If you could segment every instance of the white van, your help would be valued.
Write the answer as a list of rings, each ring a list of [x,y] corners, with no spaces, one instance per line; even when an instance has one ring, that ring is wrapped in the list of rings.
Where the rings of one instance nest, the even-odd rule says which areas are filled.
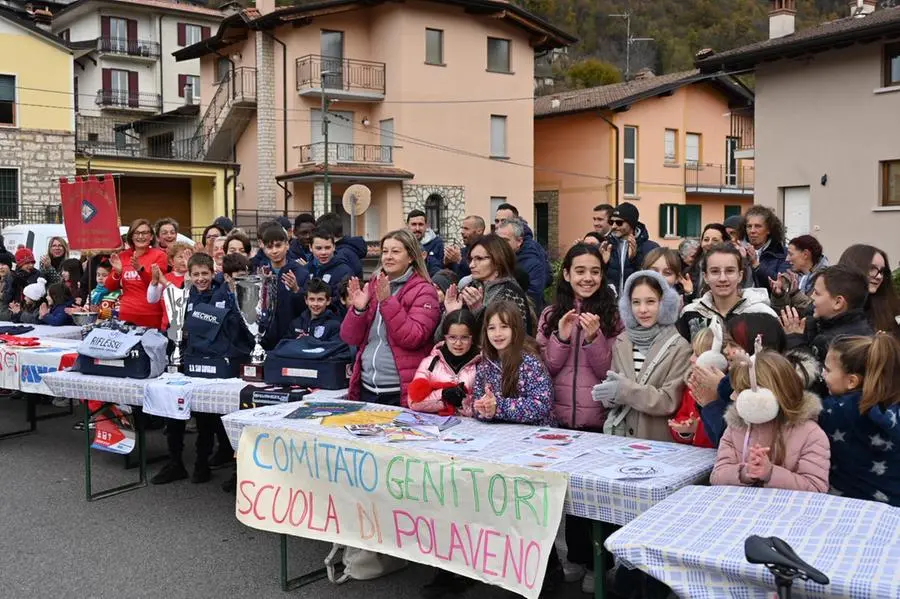
[[[14,254],[19,246],[23,245],[32,250],[37,260],[42,256],[46,254],[50,238],[57,237],[67,238],[64,224],[19,224],[8,226],[2,230],[3,243],[8,252]],[[178,240],[194,245],[194,241],[179,233]],[[80,257],[80,250],[70,250],[70,257]],[[122,226],[119,231],[123,235],[127,232],[128,227]]]

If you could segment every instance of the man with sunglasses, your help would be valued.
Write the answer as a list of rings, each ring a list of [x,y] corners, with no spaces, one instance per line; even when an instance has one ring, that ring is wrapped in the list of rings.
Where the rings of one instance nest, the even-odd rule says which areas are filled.
[[[610,257],[607,268],[607,279],[616,289],[617,293],[621,293],[624,283],[633,272],[640,270],[645,255],[660,245],[650,240],[645,226],[639,222],[639,211],[633,204],[625,202],[616,207],[611,216]]]

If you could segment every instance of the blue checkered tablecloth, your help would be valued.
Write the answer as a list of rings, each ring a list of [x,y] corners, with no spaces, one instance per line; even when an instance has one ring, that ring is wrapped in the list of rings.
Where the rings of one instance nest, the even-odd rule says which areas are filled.
[[[593,433],[583,433],[570,447],[586,450],[585,455],[560,465],[556,470],[569,474],[569,487],[565,505],[566,513],[613,524],[625,524],[684,486],[701,483],[707,479],[713,467],[715,450],[672,444],[678,450],[653,460],[681,467],[681,471],[671,476],[644,480],[611,480],[591,473],[597,468],[627,462],[628,458],[611,455],[595,451],[597,447],[623,444],[635,440]],[[322,427],[316,420],[285,419],[284,415],[296,409],[295,404],[269,406],[232,413],[222,419],[233,446],[236,450],[244,426],[256,425],[274,429],[295,430],[366,443],[385,443],[384,439],[377,437],[355,437],[342,428]],[[452,428],[454,432],[475,436],[489,435],[494,441],[483,451],[472,455],[487,462],[504,463],[506,458],[537,448],[524,440],[535,428],[522,425],[484,423],[463,417],[462,423]],[[367,409],[387,409],[382,406],[369,405]]]
[[[56,396],[85,400],[92,400],[134,406],[142,406],[144,397],[144,389],[153,379],[140,379],[118,378],[90,375],[69,371],[44,374],[43,381]],[[240,392],[247,383],[239,379],[232,379],[225,383],[209,384],[202,379],[186,377],[179,377],[192,382],[191,411],[218,414],[226,414],[239,410]]]
[[[830,584],[824,587],[811,582],[795,582],[794,597],[822,598],[893,599],[900,597],[900,509],[883,504],[822,494],[758,488],[689,486],[673,494],[609,537],[605,545],[627,566],[640,569],[668,585],[679,597],[697,599],[768,599],[774,592],[774,579],[763,566],[749,564],[744,557],[744,541],[749,535],[775,536],[785,540],[801,558],[829,576]]]

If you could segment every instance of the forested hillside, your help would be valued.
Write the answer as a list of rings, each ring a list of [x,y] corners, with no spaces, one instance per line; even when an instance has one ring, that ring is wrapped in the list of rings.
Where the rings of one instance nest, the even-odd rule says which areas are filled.
[[[631,30],[634,37],[651,37],[653,42],[637,42],[632,45],[631,73],[648,66],[658,74],[691,68],[694,54],[701,48],[712,48],[720,51],[767,38],[769,0],[513,0],[578,37],[580,41],[570,52],[570,58],[577,60],[590,57],[610,62],[624,72],[626,26],[625,19],[607,16],[628,12],[632,15]],[[849,2],[845,0],[798,0],[797,28],[801,29],[849,15]]]

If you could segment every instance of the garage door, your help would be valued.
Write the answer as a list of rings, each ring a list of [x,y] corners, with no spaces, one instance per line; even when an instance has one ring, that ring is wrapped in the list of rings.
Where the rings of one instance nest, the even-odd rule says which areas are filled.
[[[179,224],[182,232],[190,232],[191,222],[191,180],[187,178],[176,178],[125,176],[120,179],[119,199],[121,224],[128,226],[136,218],[146,218],[152,223],[160,218],[167,217],[174,218]]]
[[[782,219],[785,227],[787,240],[809,233],[811,228],[810,187],[788,187],[782,188],[783,194],[783,215]]]

